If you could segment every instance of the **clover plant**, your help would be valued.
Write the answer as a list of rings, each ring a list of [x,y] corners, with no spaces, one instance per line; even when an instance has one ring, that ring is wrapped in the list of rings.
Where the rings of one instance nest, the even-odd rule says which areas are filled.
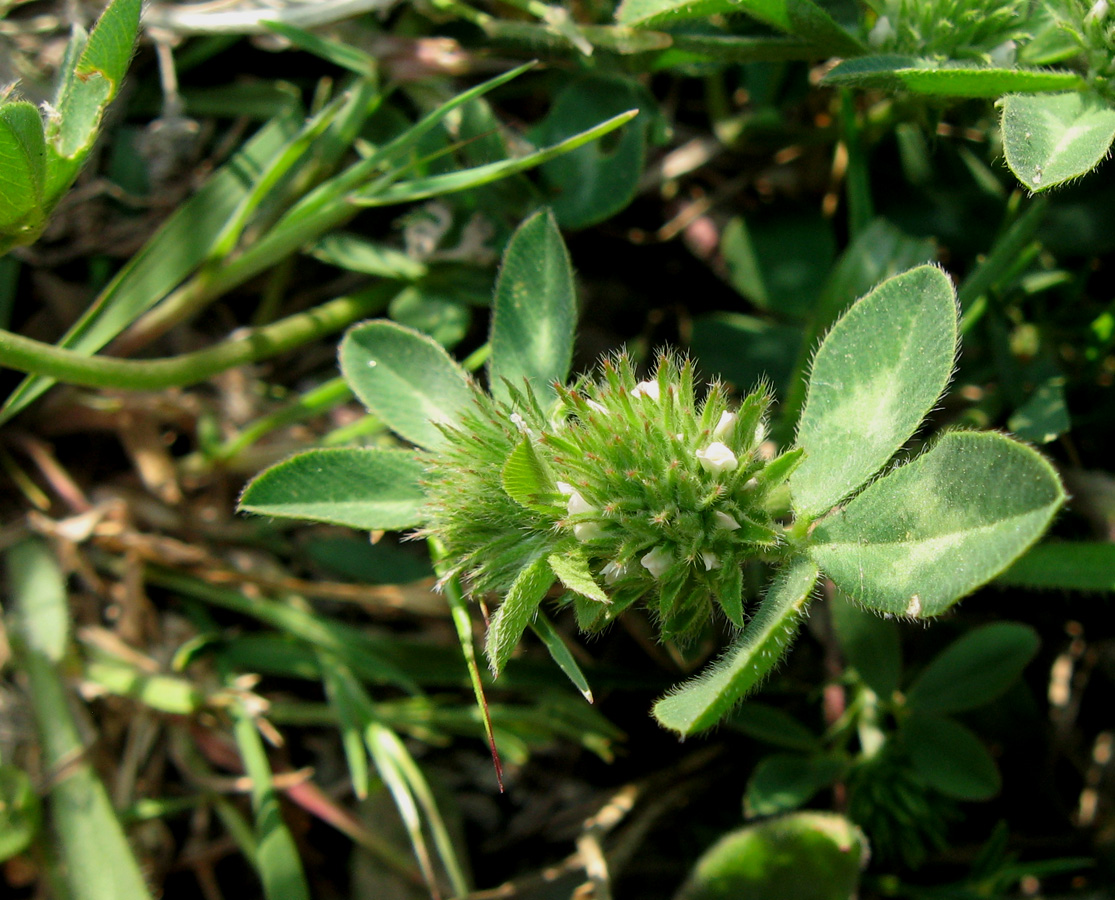
[[[686,736],[716,723],[774,667],[795,635],[822,573],[862,608],[913,619],[936,616],[1003,570],[1041,535],[1065,497],[1054,469],[1033,449],[1001,433],[947,431],[909,459],[895,459],[937,403],[951,376],[958,350],[957,302],[950,280],[938,267],[919,266],[881,283],[837,320],[815,353],[794,444],[780,453],[766,437],[772,394],[762,385],[737,402],[722,383],[702,387],[694,363],[665,352],[643,378],[624,353],[607,358],[593,371],[568,383],[576,304],[569,258],[551,215],[542,211],[524,222],[507,248],[495,296],[487,393],[433,340],[393,322],[373,321],[352,327],[340,347],[341,368],[352,389],[368,408],[415,448],[354,448],[308,451],[264,472],[245,490],[242,509],[378,529],[416,528],[437,550],[442,583],[454,596],[458,585],[477,599],[498,598],[485,644],[492,673],[499,674],[531,624],[577,682],[583,678],[548,626],[543,603],[572,607],[581,630],[597,631],[635,603],[648,607],[664,641],[683,641],[718,618],[738,634],[723,657],[655,703],[654,714],[662,725]],[[740,573],[748,560],[767,562],[774,573],[762,599],[750,609]]]
[[[55,96],[43,115],[32,103],[8,97],[11,87],[0,90],[0,222],[0,255],[13,247],[34,242],[46,226],[49,215],[72,184],[93,147],[105,109],[118,92],[130,60],[139,25],[141,0],[112,0],[89,35],[76,25],[60,69],[60,77]]]

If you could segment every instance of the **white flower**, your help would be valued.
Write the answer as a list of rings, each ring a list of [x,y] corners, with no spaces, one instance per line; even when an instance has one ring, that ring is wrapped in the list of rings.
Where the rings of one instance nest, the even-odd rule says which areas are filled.
[[[696,451],[696,457],[704,469],[714,475],[718,475],[724,472],[734,471],[738,464],[737,456],[722,442],[712,442],[706,449]]]
[[[993,65],[1001,67],[1010,67],[1015,64],[1017,56],[1017,44],[1012,40],[1007,40],[992,49],[989,53],[989,60]]]
[[[593,410],[603,415],[607,415],[608,413],[607,409],[601,404],[591,399],[586,398],[585,402]]]
[[[641,557],[640,562],[657,580],[661,578],[674,562],[674,558],[671,552],[663,547],[657,547]]]
[[[512,413],[510,416],[510,420],[522,434],[531,434],[530,430],[526,424],[524,418],[518,413]]]
[[[886,16],[880,16],[871,30],[868,36],[868,43],[873,47],[879,48],[885,45],[897,35],[897,31]]]
[[[705,567],[706,571],[719,568],[721,564],[719,559],[716,554],[710,551],[703,551],[700,555]]]
[[[637,384],[631,393],[631,397],[640,397],[645,396],[657,402],[660,398],[660,388],[657,381],[645,380]]]
[[[591,514],[596,513],[597,509],[588,503],[583,496],[570,484],[560,481],[556,483],[559,491],[568,496],[567,509],[569,515]],[[573,525],[574,536],[581,541],[587,541],[601,536],[603,531],[600,525],[594,522],[581,522]]]
[[[741,526],[733,517],[726,513],[719,511],[715,511],[714,516],[717,528],[730,531],[738,530]]]
[[[605,584],[611,585],[628,574],[628,566],[625,564],[622,565],[615,561],[611,561],[600,570]]]
[[[725,411],[722,414],[717,424],[713,430],[713,437],[717,439],[722,439],[730,433],[738,419],[737,414]]]

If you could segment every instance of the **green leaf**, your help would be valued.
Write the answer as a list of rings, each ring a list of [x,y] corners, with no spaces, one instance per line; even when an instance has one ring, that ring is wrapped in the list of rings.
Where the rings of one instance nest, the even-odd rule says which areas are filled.
[[[997,794],[1002,783],[996,764],[979,739],[971,730],[950,718],[916,713],[905,720],[902,726],[902,736],[915,770],[924,782],[941,793],[955,799],[971,801],[986,800]]]
[[[996,622],[976,628],[951,644],[930,662],[907,692],[907,706],[923,713],[956,713],[978,708],[999,697],[1016,682],[1041,645],[1038,634],[1029,626],[1013,622]]]
[[[1008,428],[1019,439],[1038,444],[1047,444],[1071,429],[1071,423],[1065,397],[1065,376],[1057,373],[1041,381],[1026,402],[1017,408],[1008,421]]]
[[[24,851],[30,844],[41,826],[41,804],[29,776],[21,769],[11,765],[0,765],[0,863]]]
[[[810,801],[817,792],[832,784],[847,768],[844,760],[830,756],[809,756],[793,753],[782,753],[765,756],[754,768],[744,796],[744,812],[748,818],[772,815],[796,809]]]
[[[868,841],[859,828],[844,817],[831,813],[801,812],[775,818],[728,833],[702,855],[675,900],[829,900],[853,900],[857,895],[860,873],[868,855]]]
[[[486,651],[493,674],[498,676],[511,656],[541,602],[552,585],[554,577],[547,557],[539,557],[520,571],[495,615],[491,619],[486,640]]]
[[[310,895],[297,846],[289,829],[282,818],[278,794],[274,787],[271,768],[263,742],[254,720],[245,709],[239,707],[234,710],[234,734],[246,775],[250,780],[255,827],[254,831],[257,844],[256,863],[266,900],[309,900]]]
[[[64,74],[54,105],[58,115],[46,128],[50,152],[45,193],[48,203],[54,203],[70,185],[94,142],[105,109],[117,93],[128,67],[139,26],[141,0],[112,0],[94,27],[71,71]]]
[[[957,61],[941,61],[900,56],[882,55],[846,60],[824,75],[823,83],[835,86],[863,88],[903,89],[914,93],[953,97],[973,97],[996,98],[1010,92],[1030,92],[1075,90],[1083,87],[1084,81],[1080,75],[1066,71],[993,67]]]
[[[1090,94],[1065,93],[1050,95],[1017,95],[1004,98],[1001,103],[1004,152],[1008,166],[1025,186],[1035,193],[1044,191],[1085,174],[1093,169],[1106,157],[1115,138],[1115,110],[1101,99]]]
[[[552,658],[582,695],[590,703],[594,702],[592,692],[588,681],[567,645],[550,620],[542,611],[538,609],[534,620],[531,624],[532,629],[546,647]]]
[[[371,241],[351,233],[336,232],[327,235],[315,243],[310,251],[315,258],[348,271],[386,278],[413,281],[420,279],[428,273],[427,265],[388,245]]]
[[[13,647],[20,672],[25,675],[31,707],[40,737],[43,770],[66,773],[51,784],[49,799],[50,821],[58,839],[61,880],[72,900],[145,900],[150,896],[105,787],[95,773],[87,757],[87,744],[71,709],[72,698],[59,666],[68,644],[69,609],[64,577],[48,545],[34,538],[13,546],[5,555],[9,594],[14,600]]]
[[[567,589],[585,597],[607,604],[610,600],[607,595],[594,579],[590,570],[587,558],[579,548],[574,547],[561,552],[550,554],[547,558],[553,573]]]
[[[814,357],[804,409],[798,425],[797,443],[807,454],[790,480],[794,508],[799,516],[814,517],[825,512],[877,473],[914,432],[941,395],[952,372],[957,349],[958,329],[956,299],[951,283],[942,271],[932,266],[922,266],[887,280],[855,304],[833,326]]]
[[[1056,589],[1101,592],[1115,592],[1115,543],[1103,542],[1050,542],[1033,547],[996,579],[997,584],[1040,589]]]
[[[339,356],[342,373],[354,392],[368,409],[404,438],[422,447],[433,449],[442,445],[446,440],[437,425],[456,425],[465,410],[472,406],[472,388],[465,372],[435,341],[414,331],[387,321],[374,321],[355,326],[347,332],[340,346]]]
[[[861,604],[877,611],[914,617],[937,615],[1003,570],[1042,534],[1066,496],[1051,465],[1030,448],[997,433],[954,432],[944,435],[928,452],[879,479],[843,508],[824,520],[813,532],[812,557],[837,586]]]
[[[749,386],[768,378],[781,392],[787,385],[801,341],[801,327],[782,324],[739,313],[717,312],[693,317],[689,349],[706,373],[714,373],[740,387]]]
[[[530,437],[524,437],[510,453],[501,471],[501,483],[507,495],[524,507],[532,509],[542,504],[542,495],[555,490]]]
[[[421,483],[426,473],[421,458],[411,451],[374,448],[331,448],[306,451],[267,469],[250,483],[240,499],[239,509],[256,514],[323,522],[367,530],[398,530],[422,524],[425,494]]]
[[[606,140],[593,142],[543,164],[539,172],[548,188],[548,201],[557,221],[565,228],[580,229],[599,223],[623,210],[634,197],[644,170],[649,123],[654,110],[654,98],[635,81],[595,75],[575,80],[557,94],[545,119],[531,131],[529,137],[537,145],[551,144],[577,133],[599,121],[631,109],[640,109],[640,117]]]
[[[781,658],[797,631],[801,615],[807,605],[818,575],[817,567],[807,558],[799,557],[791,561],[784,572],[773,582],[756,613],[741,635],[722,657],[695,677],[674,688],[669,694],[656,702],[653,712],[660,724],[686,737],[715,725],[768,674]]]
[[[254,174],[265,168],[297,131],[302,117],[296,109],[291,114],[268,124],[208,180],[204,186],[166,221],[147,244],[127,262],[89,308],[59,342],[58,346],[73,349],[91,355],[118,335],[190,274],[207,256],[222,227],[251,189]],[[0,415],[0,422],[6,421],[44,392],[54,382],[42,376],[25,379],[8,398]]]
[[[45,175],[45,142],[41,117],[37,108],[28,102],[13,102],[0,105],[0,254],[12,243],[21,243],[37,235],[39,226],[45,217],[43,206],[43,183]],[[11,234],[11,241],[4,233]]]
[[[725,726],[756,739],[779,747],[811,753],[819,749],[820,742],[817,736],[789,713],[776,706],[771,706],[754,701],[744,701],[724,722]]]
[[[572,269],[568,253],[552,213],[540,210],[525,221],[513,235],[505,251],[495,291],[490,341],[492,350],[489,372],[493,395],[505,402],[508,398],[506,381],[517,389],[526,379],[545,407],[554,397],[552,382],[565,383],[571,365],[576,319],[576,300]]]
[[[678,22],[718,15],[733,15],[744,12],[767,24],[817,45],[816,56],[857,56],[865,50],[855,37],[845,30],[820,6],[810,0],[624,0],[617,11],[616,17],[619,24],[644,28],[654,28]]]
[[[371,207],[406,203],[473,189],[538,166],[597,139],[627,123],[638,114],[638,110],[630,110],[601,122],[595,126],[550,146],[522,156],[476,166],[457,171],[398,181],[385,185],[379,183],[350,195],[346,200],[354,205]]]
[[[388,304],[388,317],[400,324],[427,335],[446,348],[453,348],[467,335],[472,319],[471,311],[464,301],[421,282],[403,289]]]
[[[857,608],[839,591],[829,607],[835,633],[846,662],[881,699],[889,699],[900,686],[902,667],[901,648],[897,629],[894,623],[870,612]]]

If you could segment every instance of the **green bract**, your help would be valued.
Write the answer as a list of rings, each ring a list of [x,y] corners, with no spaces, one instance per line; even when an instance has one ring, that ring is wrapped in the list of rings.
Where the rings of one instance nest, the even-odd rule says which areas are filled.
[[[1065,497],[1056,473],[1034,449],[999,433],[948,432],[913,460],[895,467],[893,459],[915,434],[950,380],[958,348],[958,308],[951,282],[937,267],[919,266],[882,282],[835,322],[814,356],[794,445],[780,454],[767,438],[771,393],[761,385],[737,404],[722,383],[700,389],[693,363],[665,353],[645,380],[625,354],[605,359],[596,372],[567,385],[575,304],[570,263],[552,215],[539,213],[524,223],[508,245],[494,304],[489,375],[494,393],[484,392],[433,340],[391,322],[369,322],[351,329],[339,351],[343,370],[354,391],[378,417],[422,450],[312,450],[269,470],[247,488],[241,505],[248,510],[384,529],[417,526],[437,553],[439,574],[452,603],[465,593],[498,603],[488,629],[487,652],[493,672],[500,673],[530,626],[586,697],[587,682],[539,609],[548,598],[573,608],[580,629],[596,632],[637,602],[647,605],[664,641],[684,642],[720,614],[740,633],[720,659],[655,704],[659,723],[684,735],[714,726],[774,668],[795,636],[822,574],[862,608],[915,618],[936,615],[1004,570],[1041,535]],[[764,597],[749,611],[741,573],[750,559],[777,569]],[[347,486],[345,474],[360,473],[361,486]]]

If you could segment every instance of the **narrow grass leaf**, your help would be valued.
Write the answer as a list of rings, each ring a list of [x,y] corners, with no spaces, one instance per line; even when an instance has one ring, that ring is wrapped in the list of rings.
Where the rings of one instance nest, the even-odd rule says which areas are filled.
[[[297,132],[302,117],[295,108],[289,114],[268,124],[208,180],[204,186],[172,215],[146,245],[127,262],[89,308],[59,342],[59,346],[91,355],[108,343],[159,301],[204,261],[220,231],[250,189],[254,178]],[[46,377],[34,376],[24,380],[9,397],[0,411],[0,422],[8,420],[46,390],[54,382]]]
[[[545,406],[554,397],[552,382],[565,383],[571,364],[577,313],[572,269],[568,253],[552,213],[545,209],[536,213],[519,226],[505,250],[495,290],[490,341],[492,346],[489,371],[493,395],[506,401],[508,397],[504,379],[519,388],[525,379]]]
[[[368,797],[369,779],[368,753],[364,739],[367,722],[358,703],[354,702],[347,688],[346,681],[337,673],[340,665],[336,658],[318,651],[317,655],[322,679],[331,708],[335,713],[338,720],[343,750],[356,798],[361,799]]]
[[[540,557],[520,571],[496,613],[492,618],[487,635],[486,650],[493,674],[498,676],[516,648],[522,635],[554,581],[554,576],[547,557]]]
[[[434,449],[442,445],[446,439],[437,425],[455,425],[464,411],[472,405],[472,388],[464,370],[433,339],[388,321],[374,321],[351,328],[341,343],[339,357],[342,373],[354,392],[367,408],[403,437],[422,447]]]
[[[367,530],[398,530],[422,524],[425,495],[421,483],[425,470],[420,455],[410,451],[379,448],[330,448],[306,451],[267,469],[250,483],[240,499],[239,509],[256,514],[323,522]]]
[[[363,77],[374,77],[377,68],[375,58],[352,45],[328,39],[283,22],[266,20],[260,22],[261,25],[285,38],[295,46],[324,60]]]
[[[406,778],[398,765],[396,744],[390,739],[396,736],[387,727],[377,722],[370,722],[365,730],[365,741],[381,779],[391,795],[407,833],[423,876],[434,898],[441,897],[437,887],[437,880],[424,833],[416,799]]]
[[[443,174],[406,180],[391,179],[351,195],[349,201],[360,206],[379,206],[400,204],[472,189],[532,168],[599,138],[629,121],[638,114],[638,110],[630,110],[600,123],[596,126],[548,147],[517,157]]]
[[[587,679],[566,643],[551,621],[542,611],[538,610],[531,627],[547,649],[551,657],[573,684],[589,703],[595,702]]]
[[[908,707],[926,713],[956,713],[975,709],[992,701],[1008,690],[1020,677],[1026,666],[1036,654],[1040,645],[1040,638],[1032,627],[1016,622],[995,622],[974,629],[948,646],[929,663],[906,693]]]
[[[716,724],[774,668],[794,637],[818,576],[817,566],[808,558],[796,557],[772,584],[754,616],[741,635],[722,657],[699,674],[678,686],[671,693],[657,701],[653,711],[660,724],[684,736],[692,735]]]
[[[31,706],[40,737],[44,770],[66,773],[53,783],[49,797],[50,818],[59,841],[62,878],[72,900],[146,900],[151,897],[104,786],[86,758],[87,747],[71,710],[69,692],[59,669],[69,633],[68,599],[64,577],[49,547],[36,539],[15,545],[5,555],[9,593],[14,601],[13,643],[19,667],[26,676]]]
[[[805,404],[798,426],[797,445],[805,450],[805,458],[790,479],[794,509],[800,516],[814,517],[827,511],[878,472],[913,433],[941,395],[951,375],[956,354],[958,335],[957,308],[951,282],[940,269],[923,265],[888,280],[853,305],[833,326],[814,357]]]
[[[267,900],[310,900],[310,891],[303,871],[297,846],[290,831],[282,818],[278,794],[273,785],[272,772],[263,742],[252,716],[241,707],[234,710],[234,735],[247,775],[251,781],[252,808],[255,820],[256,856],[257,868]]]
[[[1025,186],[1035,193],[1047,190],[1088,173],[1108,155],[1115,136],[1115,110],[1103,100],[1088,93],[1073,92],[1047,95],[1037,94],[1022,94],[1005,97],[1001,103],[1004,152],[1008,166]]]
[[[857,603],[880,612],[915,617],[938,615],[966,594],[995,577],[1042,535],[1066,495],[1051,465],[1032,449],[1003,435],[990,432],[950,432],[918,458],[881,478],[814,529],[811,555],[824,572]]]

